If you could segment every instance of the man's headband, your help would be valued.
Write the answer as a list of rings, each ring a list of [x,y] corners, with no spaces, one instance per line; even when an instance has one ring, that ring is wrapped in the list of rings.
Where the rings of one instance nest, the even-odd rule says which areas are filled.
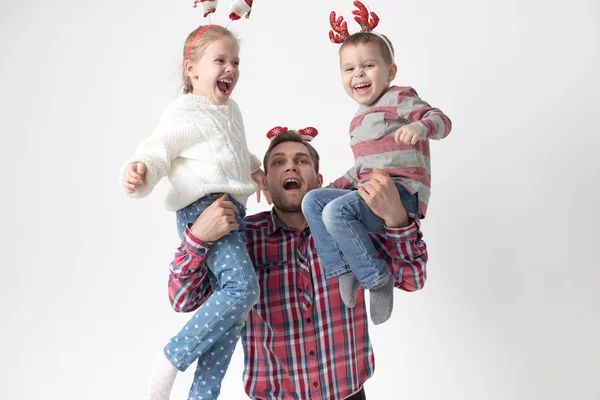
[[[309,142],[313,139],[318,135],[318,130],[313,127],[307,127],[302,129],[298,130],[298,132],[304,141]],[[277,126],[269,130],[267,134],[267,138],[272,141],[278,136],[289,131],[287,127]]]
[[[357,0],[353,3],[357,8],[357,10],[353,10],[352,14],[355,15],[355,20],[361,27],[361,32],[376,34],[385,44],[393,60],[395,56],[392,47],[387,38],[381,34],[372,30],[379,24],[379,18],[377,14],[373,12],[369,12],[364,4]],[[343,43],[350,35],[348,31],[346,20],[345,22],[342,15],[336,18],[335,10],[330,12],[330,24],[333,30],[330,30],[329,35],[331,42],[336,43]]]

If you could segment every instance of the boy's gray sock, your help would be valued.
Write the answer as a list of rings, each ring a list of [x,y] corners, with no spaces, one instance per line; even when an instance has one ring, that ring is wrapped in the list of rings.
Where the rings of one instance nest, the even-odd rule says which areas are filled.
[[[342,300],[347,307],[351,308],[355,307],[357,294],[360,287],[360,283],[356,277],[353,272],[348,272],[343,274],[338,277],[339,289]]]
[[[386,282],[379,286],[370,290],[370,313],[371,319],[375,325],[381,324],[389,319],[391,315],[393,307],[393,301],[394,279],[390,273]]]

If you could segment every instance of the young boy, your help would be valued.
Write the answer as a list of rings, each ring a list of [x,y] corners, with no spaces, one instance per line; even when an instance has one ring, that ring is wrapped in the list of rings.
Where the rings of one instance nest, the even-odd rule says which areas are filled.
[[[371,32],[379,19],[371,12],[374,21],[369,22],[366,9],[354,13],[365,17],[360,26],[369,30],[348,35],[344,24],[336,23],[333,11],[331,21],[333,26],[341,36],[340,63],[344,89],[360,106],[350,125],[350,137],[355,163],[343,176],[330,184],[328,188],[311,191],[304,198],[302,208],[311,229],[316,247],[328,277],[338,277],[341,298],[348,307],[354,307],[359,284],[370,291],[370,315],[374,324],[381,324],[390,317],[393,306],[393,291],[394,283],[385,261],[377,257],[377,249],[372,243],[370,233],[384,232],[384,220],[369,209],[361,196],[366,192],[362,187],[369,183],[373,168],[382,169],[391,176],[405,209],[412,218],[425,218],[430,193],[431,179],[429,139],[442,139],[450,133],[451,123],[448,117],[419,98],[415,90],[410,87],[390,86],[397,73],[392,44],[384,35]],[[360,10],[362,4],[355,2]]]

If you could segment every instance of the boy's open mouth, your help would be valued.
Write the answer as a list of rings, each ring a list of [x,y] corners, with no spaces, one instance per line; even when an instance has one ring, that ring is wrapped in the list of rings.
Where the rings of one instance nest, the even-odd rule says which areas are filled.
[[[364,92],[368,91],[371,86],[371,84],[369,83],[360,83],[354,86],[354,90],[360,93],[364,93]]]

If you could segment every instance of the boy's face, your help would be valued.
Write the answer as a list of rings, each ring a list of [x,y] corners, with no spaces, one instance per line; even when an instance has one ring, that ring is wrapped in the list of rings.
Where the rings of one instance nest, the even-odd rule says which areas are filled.
[[[239,46],[234,41],[227,37],[223,37],[216,40],[209,44],[202,56],[195,65],[188,62],[186,64],[186,71],[192,80],[193,90],[193,94],[208,97],[214,104],[225,104],[229,98],[237,83],[239,78]]]
[[[378,99],[383,92],[389,88],[390,83],[395,77],[397,68],[395,64],[389,64],[385,62],[377,46],[362,44],[357,45],[347,45],[342,48],[340,52],[340,62],[343,86],[349,96],[362,105],[369,105]]]

